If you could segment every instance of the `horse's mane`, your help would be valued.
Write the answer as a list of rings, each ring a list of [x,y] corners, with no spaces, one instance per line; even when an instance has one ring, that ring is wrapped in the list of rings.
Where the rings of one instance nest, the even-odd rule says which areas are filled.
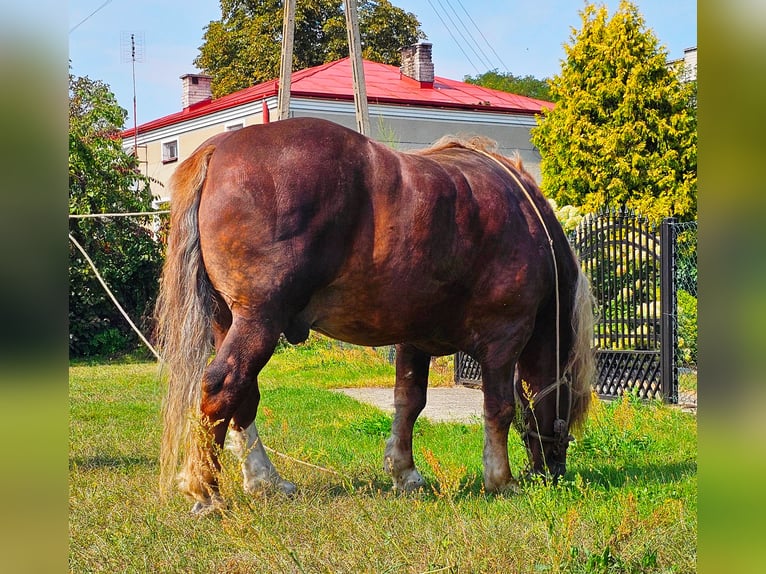
[[[593,329],[592,296],[588,280],[577,263],[578,276],[572,302],[571,322],[574,341],[570,349],[566,369],[572,376],[572,387],[573,397],[570,415],[570,422],[572,429],[581,427],[587,415],[591,397],[591,383],[595,378],[595,360],[590,346]],[[457,148],[473,150],[490,156],[503,165],[513,169],[532,184],[530,188],[542,193],[532,177],[524,168],[518,152],[511,158],[498,153],[497,142],[484,136],[459,136],[449,135],[441,138],[428,148],[411,152],[415,154],[425,156],[434,155],[445,150]],[[578,261],[577,256],[569,244],[565,243],[574,260]]]
[[[408,153],[428,156],[448,149],[459,148],[483,152],[490,155],[501,162],[510,166],[522,173],[526,173],[520,156],[517,151],[511,158],[498,153],[498,145],[496,141],[485,136],[473,135],[446,135],[435,142],[431,147],[419,150],[415,150]]]

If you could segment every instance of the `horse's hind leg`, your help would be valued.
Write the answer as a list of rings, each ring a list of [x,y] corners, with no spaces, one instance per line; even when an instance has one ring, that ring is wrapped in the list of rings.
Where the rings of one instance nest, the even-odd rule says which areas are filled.
[[[223,446],[229,423],[242,407],[252,403],[257,404],[257,375],[272,354],[280,335],[265,327],[268,322],[235,317],[217,350],[216,355],[204,372],[202,383],[201,420],[200,430],[195,437],[195,443],[190,446],[185,468],[181,475],[181,488],[198,501],[194,511],[202,512],[219,504],[218,485],[218,473],[220,469],[218,453]]]
[[[422,477],[415,467],[412,452],[412,439],[414,423],[426,404],[426,394],[430,361],[431,356],[409,345],[397,345],[396,380],[394,395],[395,414],[393,420],[391,437],[387,441],[384,458],[384,469],[392,476],[394,489],[406,492],[414,491],[422,487],[425,483]]]
[[[232,420],[229,435],[233,450],[242,459],[243,486],[246,492],[253,493],[275,489],[289,495],[294,495],[297,486],[281,477],[267,455],[264,445],[259,436],[255,421],[260,395],[257,384],[252,387],[250,395],[234,416]]]

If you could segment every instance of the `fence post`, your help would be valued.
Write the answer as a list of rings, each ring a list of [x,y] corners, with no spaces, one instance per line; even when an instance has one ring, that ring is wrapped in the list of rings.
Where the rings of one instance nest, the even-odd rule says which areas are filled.
[[[675,237],[673,225],[677,222],[676,218],[664,218],[661,224],[660,235],[661,265],[660,290],[661,308],[661,322],[660,326],[661,338],[661,351],[660,356],[662,392],[665,401],[674,404],[678,403],[678,390],[677,371],[675,363],[675,354],[677,335],[675,315],[676,311],[675,272]]]

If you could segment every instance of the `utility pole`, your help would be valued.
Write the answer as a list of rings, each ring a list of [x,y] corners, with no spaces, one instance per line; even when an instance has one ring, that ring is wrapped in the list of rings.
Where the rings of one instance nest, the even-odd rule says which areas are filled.
[[[345,13],[350,57],[352,68],[354,91],[354,98],[357,130],[364,135],[369,135],[370,131],[368,106],[361,48],[361,43],[358,20],[357,0],[344,0]]]
[[[291,82],[294,36],[295,22],[296,0],[285,0],[284,6],[282,48],[281,53],[280,73],[278,93],[277,119],[280,120],[289,118]]]

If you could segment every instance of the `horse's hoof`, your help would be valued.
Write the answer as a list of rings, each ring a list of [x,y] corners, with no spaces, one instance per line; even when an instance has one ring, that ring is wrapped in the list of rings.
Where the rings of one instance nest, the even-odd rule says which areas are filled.
[[[485,491],[489,493],[496,494],[519,494],[521,491],[521,484],[515,479],[511,478],[510,480],[504,483],[495,485],[491,485],[485,484]]]
[[[511,479],[507,484],[503,486],[501,492],[508,494],[519,494],[521,491],[521,486],[519,482],[515,479]]]
[[[214,513],[220,512],[226,509],[226,504],[220,496],[215,496],[205,501],[196,501],[191,510],[191,515],[197,518],[201,518]]]
[[[279,478],[276,480],[251,480],[244,483],[244,491],[251,495],[262,496],[272,494],[276,492],[292,498],[297,494],[297,486],[293,483],[283,479]]]
[[[297,486],[293,483],[289,481],[283,479],[276,485],[277,489],[281,491],[282,493],[292,499],[297,493]]]
[[[394,491],[400,492],[406,494],[413,493],[423,488],[426,484],[424,479],[416,469],[413,469],[407,473],[403,473],[398,478],[394,480],[393,487]]]

